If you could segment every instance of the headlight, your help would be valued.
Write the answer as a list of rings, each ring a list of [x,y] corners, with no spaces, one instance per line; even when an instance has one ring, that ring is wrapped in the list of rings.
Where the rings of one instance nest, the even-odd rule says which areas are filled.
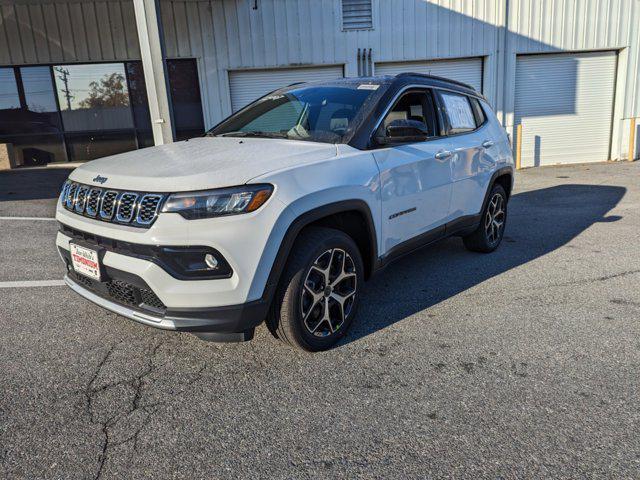
[[[273,186],[266,184],[258,184],[204,191],[178,193],[170,195],[161,212],[173,212],[178,213],[187,219],[199,219],[240,214],[255,211],[267,201],[273,191]]]

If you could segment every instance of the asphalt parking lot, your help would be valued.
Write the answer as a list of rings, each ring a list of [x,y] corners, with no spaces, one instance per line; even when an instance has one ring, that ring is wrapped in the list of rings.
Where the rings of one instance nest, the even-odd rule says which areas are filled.
[[[640,162],[529,169],[518,173],[504,244],[491,256],[466,252],[459,239],[451,239],[399,261],[369,283],[354,330],[338,349],[319,354],[299,354],[280,344],[262,327],[252,342],[239,344],[207,344],[192,336],[153,330],[90,305],[64,286],[25,287],[13,282],[62,279],[63,269],[53,245],[57,225],[52,220],[15,217],[52,217],[58,187],[69,171],[34,170],[0,173],[0,288],[0,378],[0,478],[273,478],[580,477],[637,478],[640,466]]]

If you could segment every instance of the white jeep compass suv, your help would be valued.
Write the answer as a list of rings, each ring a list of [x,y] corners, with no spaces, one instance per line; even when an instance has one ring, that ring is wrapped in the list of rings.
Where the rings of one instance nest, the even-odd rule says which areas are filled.
[[[254,328],[265,320],[274,335],[293,346],[312,351],[330,348],[345,334],[354,319],[365,280],[394,259],[421,246],[452,235],[461,235],[467,249],[491,253],[502,241],[513,178],[513,162],[508,139],[483,96],[467,85],[438,77],[410,73],[394,76],[336,80],[323,83],[297,84],[270,93],[224,120],[201,138],[121,154],[90,162],[76,169],[64,185],[55,215],[60,224],[56,245],[67,267],[66,283],[83,297],[118,314],[153,327],[191,332],[206,340],[235,341],[252,339]]]

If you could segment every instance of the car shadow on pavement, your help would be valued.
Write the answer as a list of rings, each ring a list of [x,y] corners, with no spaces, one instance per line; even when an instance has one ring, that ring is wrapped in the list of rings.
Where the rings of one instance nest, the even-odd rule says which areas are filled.
[[[0,171],[0,202],[7,201],[54,199],[59,196],[62,185],[74,168],[61,168],[32,168]]]
[[[509,203],[507,225],[502,245],[490,255],[466,251],[459,237],[445,240],[408,255],[387,267],[383,273],[374,277],[368,284],[361,300],[359,312],[352,329],[341,344],[349,343],[390,326],[416,313],[423,311],[498,275],[543,256],[565,245],[595,223],[618,221],[621,217],[607,215],[626,194],[626,188],[617,186],[588,185],[568,184],[514,194]]]

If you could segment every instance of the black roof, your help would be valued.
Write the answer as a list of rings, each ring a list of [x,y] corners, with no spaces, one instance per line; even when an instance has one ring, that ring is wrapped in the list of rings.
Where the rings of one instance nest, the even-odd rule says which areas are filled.
[[[484,97],[481,93],[477,92],[473,86],[459,81],[435,75],[412,72],[405,72],[395,75],[384,75],[364,77],[347,77],[315,82],[309,82],[312,84],[330,86],[349,86],[356,89],[358,85],[370,83],[383,85],[391,87],[398,87],[410,84],[420,84],[426,86],[441,87],[480,97]],[[298,82],[287,86],[283,89],[293,88],[307,84],[307,82]]]
[[[402,72],[404,73],[397,74],[395,78],[403,78],[407,77],[416,78],[414,77],[422,78],[428,80],[436,80],[440,82],[444,82],[454,84],[465,88],[471,90],[475,92],[474,87],[466,83],[451,79],[439,76],[429,74],[425,74],[412,72]]]

